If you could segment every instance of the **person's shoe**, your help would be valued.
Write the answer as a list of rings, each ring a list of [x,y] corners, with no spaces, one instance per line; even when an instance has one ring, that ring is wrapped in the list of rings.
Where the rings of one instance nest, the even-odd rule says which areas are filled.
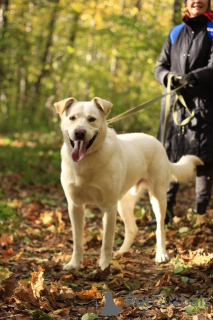
[[[195,208],[196,218],[195,222],[193,226],[194,228],[199,227],[205,224],[206,224],[206,211],[208,203],[204,202],[202,203],[195,203]]]
[[[206,213],[207,205],[209,204],[205,203],[195,203],[195,213],[199,215],[202,215]]]

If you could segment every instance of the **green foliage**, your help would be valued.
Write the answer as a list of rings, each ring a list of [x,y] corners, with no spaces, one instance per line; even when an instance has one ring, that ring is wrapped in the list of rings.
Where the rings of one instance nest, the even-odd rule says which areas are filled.
[[[16,212],[13,208],[9,207],[6,203],[2,202],[0,202],[0,219],[1,219],[0,221],[4,220],[5,222],[6,218],[8,220],[12,219],[16,216]]]
[[[182,226],[179,230],[179,234],[181,234],[181,235],[186,233],[189,232],[189,228],[184,226],[183,228]]]
[[[96,314],[92,313],[88,313],[84,315],[83,315],[81,319],[84,320],[93,320],[98,318],[98,316]]]
[[[21,178],[22,183],[26,183],[30,182],[34,184],[46,184],[59,182],[60,172],[60,149],[62,138],[58,132],[53,132],[46,134],[39,132],[34,132],[36,133],[14,134],[7,138],[2,137],[1,141],[2,141],[0,157],[1,169],[2,167],[1,174],[8,177],[13,173],[17,173]]]
[[[195,302],[194,306],[192,302],[192,305],[186,308],[186,311],[188,315],[198,314],[200,313],[200,309],[205,308],[205,301],[202,297],[201,299],[195,299],[196,304]]]
[[[0,266],[0,285],[1,283],[1,282],[9,277],[11,273],[8,268],[5,268]]]
[[[15,208],[10,207],[6,202],[0,202],[0,235],[4,233],[4,232],[8,232],[12,234],[14,233],[14,230],[19,229],[19,227],[21,219],[20,214],[19,216]]]
[[[169,296],[174,292],[174,288],[171,286],[163,286],[162,288],[161,286],[160,293],[163,295]]]
[[[33,319],[46,320],[50,320],[54,319],[52,315],[47,314],[44,312],[40,310],[39,310],[32,312]]]
[[[172,258],[170,262],[171,266],[172,264],[174,268],[174,271],[172,271],[176,274],[181,274],[186,272],[191,265],[186,263],[181,259],[178,257],[174,258]]]
[[[45,129],[52,131],[58,123],[58,118],[53,111],[53,103],[67,97],[72,96],[79,100],[91,99],[95,96],[99,96],[113,102],[114,106],[111,116],[117,115],[130,108],[161,94],[162,89],[154,77],[154,67],[165,39],[172,25],[172,1],[154,0],[147,2],[126,0],[124,3],[110,0],[97,2],[93,0],[87,1],[52,0],[34,1],[15,0],[9,2],[8,7],[3,11],[4,21],[1,37],[1,62],[0,69],[1,95],[0,99],[1,131],[16,131]],[[119,131],[142,131],[156,134],[158,124],[160,104],[158,103],[138,115],[123,120],[115,124],[115,128]]]

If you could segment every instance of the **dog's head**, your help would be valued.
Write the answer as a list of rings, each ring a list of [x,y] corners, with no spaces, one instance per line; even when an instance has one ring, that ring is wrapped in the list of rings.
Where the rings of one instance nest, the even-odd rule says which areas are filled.
[[[61,117],[61,128],[66,142],[70,143],[72,150],[72,159],[77,162],[83,159],[86,155],[88,153],[92,152],[100,147],[104,140],[106,135],[107,126],[105,121],[106,117],[109,113],[112,107],[112,103],[98,97],[93,98],[91,101],[87,102],[82,101],[78,101],[72,97],[55,103],[54,105],[57,111]]]

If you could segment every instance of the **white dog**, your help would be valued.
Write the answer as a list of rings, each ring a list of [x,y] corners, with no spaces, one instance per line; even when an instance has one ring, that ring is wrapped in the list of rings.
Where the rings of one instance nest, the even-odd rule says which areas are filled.
[[[96,204],[103,213],[103,238],[101,250],[101,256],[99,264],[102,270],[109,266],[112,254],[116,222],[117,208],[125,224],[125,237],[124,242],[120,249],[120,253],[128,251],[133,242],[138,230],[134,217],[134,205],[140,196],[142,184],[149,192],[150,200],[156,217],[157,225],[156,236],[157,240],[156,263],[168,260],[165,244],[164,222],[167,203],[166,195],[170,181],[184,181],[191,176],[195,167],[204,163],[197,157],[191,155],[183,156],[179,162],[174,164],[169,161],[164,148],[158,140],[146,134],[138,133],[117,135],[113,129],[107,127],[106,118],[112,107],[112,103],[97,97],[88,102],[79,102],[73,97],[61,101],[54,104],[61,117],[61,127],[64,138],[64,143],[61,150],[62,164],[61,182],[68,202],[68,209],[72,227],[74,247],[72,258],[69,263],[64,266],[65,271],[74,268],[79,268],[83,259],[84,208],[86,204]]]

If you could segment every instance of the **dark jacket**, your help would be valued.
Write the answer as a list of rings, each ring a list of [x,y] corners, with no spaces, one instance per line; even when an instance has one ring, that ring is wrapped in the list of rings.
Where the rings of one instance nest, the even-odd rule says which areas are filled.
[[[166,86],[167,76],[170,71],[180,75],[191,73],[196,77],[197,81],[194,86],[190,85],[180,90],[188,107],[195,112],[195,116],[190,123],[184,126],[178,126],[173,122],[172,111],[170,115],[166,143],[165,147],[170,160],[174,162],[178,161],[182,155],[191,154],[199,156],[205,163],[213,162],[213,42],[210,38],[207,32],[207,22],[211,16],[213,21],[213,12],[208,14],[193,18],[184,18],[185,25],[178,34],[173,44],[171,44],[170,36],[168,36],[164,44],[162,51],[155,68],[155,76],[160,83]],[[158,139],[163,142],[165,104],[166,98],[163,98],[162,103]],[[189,116],[184,108],[178,100],[177,108],[178,112],[178,121],[179,123]],[[171,105],[174,100],[174,94],[171,98]]]

